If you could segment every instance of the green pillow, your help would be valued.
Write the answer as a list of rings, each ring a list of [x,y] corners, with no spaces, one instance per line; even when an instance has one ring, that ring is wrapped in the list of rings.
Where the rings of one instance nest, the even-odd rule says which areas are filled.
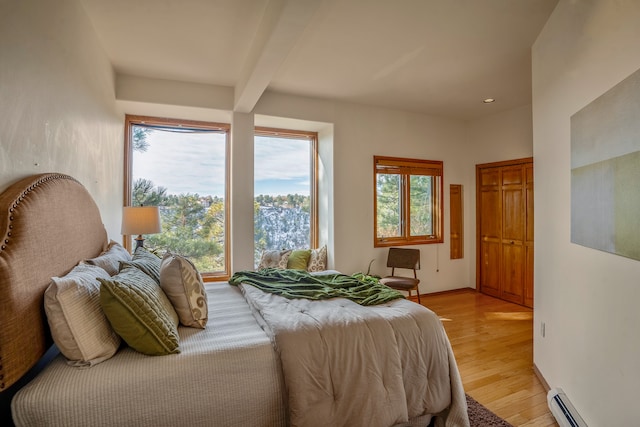
[[[178,333],[177,329],[178,317],[166,295],[155,281],[139,269],[126,265],[121,272],[109,279],[98,278],[101,284],[100,289],[100,303],[107,318],[118,335],[132,348],[147,355],[161,355],[179,353]]]
[[[158,285],[160,284],[160,273],[161,259],[157,256],[143,247],[137,247],[134,253],[131,261],[120,261],[120,270],[128,266],[132,266],[139,269],[155,280]]]
[[[311,255],[311,250],[293,250],[290,255],[288,259],[287,265],[287,269],[307,270],[307,266]]]

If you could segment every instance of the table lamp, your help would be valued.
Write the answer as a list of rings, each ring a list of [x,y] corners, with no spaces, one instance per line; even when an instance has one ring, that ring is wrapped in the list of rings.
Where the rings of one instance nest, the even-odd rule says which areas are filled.
[[[136,249],[143,246],[144,239],[141,235],[145,234],[153,234],[161,232],[161,226],[158,206],[125,206],[123,209],[122,228],[121,233],[124,235],[137,235],[136,239]]]

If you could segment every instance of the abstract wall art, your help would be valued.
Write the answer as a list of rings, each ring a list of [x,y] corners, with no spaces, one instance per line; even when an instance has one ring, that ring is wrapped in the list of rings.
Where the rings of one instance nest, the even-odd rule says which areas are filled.
[[[571,242],[581,245],[635,259],[640,261],[640,69],[576,113],[570,118],[571,134]]]

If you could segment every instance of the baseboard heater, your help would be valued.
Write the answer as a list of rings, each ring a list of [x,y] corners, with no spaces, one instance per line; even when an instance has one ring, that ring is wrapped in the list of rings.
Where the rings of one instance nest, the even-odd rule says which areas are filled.
[[[575,408],[571,403],[562,389],[558,388],[550,390],[547,395],[548,406],[560,427],[588,427]]]

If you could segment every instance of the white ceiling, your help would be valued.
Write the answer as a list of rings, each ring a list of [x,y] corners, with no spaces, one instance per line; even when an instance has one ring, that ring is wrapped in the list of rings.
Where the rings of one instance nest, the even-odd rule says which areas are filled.
[[[531,103],[531,71],[530,48],[559,0],[81,0],[116,71],[122,74],[226,86],[235,88],[235,110],[249,112],[265,90],[333,99],[462,119],[471,119]],[[494,104],[483,104],[482,100],[489,97],[497,99]]]

